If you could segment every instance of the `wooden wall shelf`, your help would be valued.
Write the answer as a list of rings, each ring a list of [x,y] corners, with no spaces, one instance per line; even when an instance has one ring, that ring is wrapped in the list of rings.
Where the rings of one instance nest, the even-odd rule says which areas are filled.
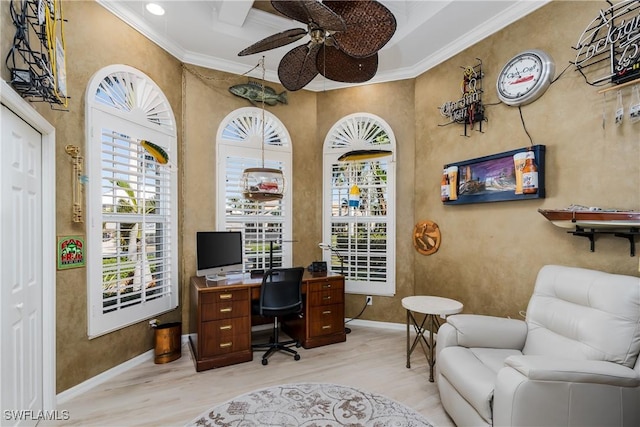
[[[635,240],[636,236],[640,235],[640,212],[634,211],[624,211],[586,210],[582,211],[566,210],[549,210],[537,209],[541,214],[553,224],[561,228],[570,229],[567,232],[575,236],[585,237],[589,239],[591,252],[595,252],[595,239],[597,235],[611,235],[629,240],[630,246],[630,256],[635,256]]]
[[[606,93],[613,90],[618,90],[624,87],[640,83],[640,78],[613,86],[604,89],[598,90],[598,94]]]

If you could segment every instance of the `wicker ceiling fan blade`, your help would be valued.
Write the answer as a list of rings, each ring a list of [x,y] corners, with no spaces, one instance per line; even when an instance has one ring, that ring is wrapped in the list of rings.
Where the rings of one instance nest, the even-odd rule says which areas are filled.
[[[378,66],[378,57],[377,53],[365,58],[355,58],[348,55],[335,47],[323,45],[317,55],[316,66],[319,72],[327,78],[336,81],[348,83],[360,83],[370,80],[376,73]]]
[[[276,10],[288,17],[306,24],[314,24],[314,26],[331,31],[346,31],[346,26],[344,21],[340,16],[320,2],[316,0],[298,0],[292,1],[272,0],[271,3]]]
[[[302,88],[310,82],[318,73],[316,66],[316,57],[321,46],[312,42],[308,44],[296,47],[287,53],[280,62],[278,69],[278,74],[280,81],[285,88],[291,91],[296,91]]]
[[[394,15],[383,5],[376,1],[370,0],[345,1],[333,0],[326,0],[322,3],[343,18],[346,24],[346,31],[333,34],[333,38],[338,48],[350,56],[362,58],[367,57],[379,51],[391,38],[396,30],[397,24]]]
[[[239,52],[237,56],[244,56],[253,54],[276,48],[292,43],[302,38],[307,34],[307,30],[299,28],[295,28],[278,33],[261,40],[246,48]]]

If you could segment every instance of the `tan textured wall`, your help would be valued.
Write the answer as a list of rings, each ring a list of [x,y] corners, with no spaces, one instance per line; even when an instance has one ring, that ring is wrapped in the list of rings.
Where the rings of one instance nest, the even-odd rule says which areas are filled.
[[[446,122],[437,109],[443,102],[457,99],[460,92],[461,66],[474,65],[477,57],[482,60],[485,74],[483,101],[487,104],[498,102],[494,83],[503,64],[520,51],[536,47],[547,51],[555,59],[558,75],[575,57],[575,51],[571,49],[584,29],[607,3],[601,2],[557,2],[550,4],[422,75],[416,79],[416,156],[417,172],[415,177],[416,221],[429,218],[439,224],[442,234],[442,247],[432,256],[415,255],[416,293],[456,298],[465,304],[465,312],[518,316],[518,311],[524,310],[532,290],[536,274],[541,266],[552,263],[598,269],[610,272],[638,275],[638,257],[629,257],[629,241],[611,236],[598,237],[595,252],[590,253],[588,239],[570,235],[548,222],[536,209],[561,209],[573,204],[638,210],[640,206],[640,126],[628,122],[618,128],[612,122],[615,105],[615,91],[606,96],[607,125],[602,129],[603,99],[571,66],[537,102],[522,107],[523,117],[534,144],[546,144],[546,199],[452,206],[443,206],[439,199],[440,174],[444,164],[524,147],[530,144],[521,124],[518,109],[504,105],[487,106],[488,123],[483,124],[484,133],[473,132],[470,138],[461,137],[462,126],[437,127]],[[631,88],[623,89],[626,109],[630,100]]]
[[[463,139],[460,126],[437,127],[444,122],[436,107],[459,96],[460,66],[475,64],[476,56],[482,59],[486,76],[484,102],[496,102],[495,79],[501,66],[516,53],[528,48],[543,48],[554,56],[559,73],[575,55],[571,47],[604,2],[554,2],[415,79],[319,93],[301,91],[289,94],[290,106],[269,107],[292,134],[294,157],[294,264],[305,265],[320,258],[322,145],[329,128],[343,116],[361,111],[377,114],[391,125],[398,141],[397,236],[397,293],[395,297],[374,297],[374,305],[366,310],[363,319],[403,323],[405,318],[399,301],[406,295],[429,294],[457,298],[465,304],[465,312],[516,316],[528,300],[537,270],[544,264],[555,263],[588,267],[638,276],[638,257],[630,258],[628,241],[608,236],[597,239],[595,253],[589,253],[587,239],[574,237],[553,226],[537,212],[537,208],[561,208],[574,204],[640,209],[640,125],[627,123],[616,129],[609,120],[604,130],[601,121],[603,105],[611,118],[615,107],[615,95],[600,96],[571,68],[538,102],[521,108],[534,143],[547,145],[547,199],[444,207],[439,200],[440,172],[444,164],[527,146],[517,109],[502,105],[488,106],[484,131]],[[215,134],[220,121],[232,110],[250,104],[228,93],[227,88],[245,78],[193,67],[182,68],[179,62],[92,1],[64,1],[70,98],[70,112],[56,112],[43,103],[31,104],[56,127],[57,235],[85,234],[84,227],[71,223],[71,199],[68,191],[72,167],[63,145],[76,142],[84,148],[84,92],[91,76],[102,67],[116,62],[134,66],[150,76],[166,94],[173,108],[179,128],[180,244],[181,309],[160,317],[163,323],[183,319],[183,331],[188,330],[188,279],[195,272],[194,243],[195,231],[215,226]],[[152,348],[153,336],[144,322],[91,341],[86,338],[86,269],[57,272],[57,389],[59,393]],[[410,238],[414,223],[422,219],[435,220],[441,227],[444,242],[436,254],[426,257],[415,253]],[[1,53],[4,59],[13,34],[6,1],[0,1]],[[347,295],[347,316],[356,316],[365,301],[361,295]],[[3,62],[1,76],[8,81],[8,73]],[[623,90],[628,103],[630,89]]]
[[[86,235],[84,224],[74,224],[71,220],[71,162],[64,150],[66,144],[80,145],[82,154],[86,153],[85,140],[85,92],[91,76],[104,66],[121,63],[132,66],[142,71],[157,83],[168,98],[181,130],[181,67],[178,61],[93,1],[64,1],[64,7],[68,89],[70,98],[68,112],[55,111],[50,108],[48,103],[37,102],[30,104],[56,128],[56,234],[60,236],[75,234]],[[92,340],[87,339],[87,284],[85,267],[56,272],[57,328],[57,391],[61,392],[153,348],[153,331],[143,322]],[[2,76],[6,81],[10,78],[4,60],[14,32],[13,24],[7,19],[9,12],[9,2],[1,1],[0,6],[2,21]],[[165,322],[180,320],[180,308],[160,317]]]

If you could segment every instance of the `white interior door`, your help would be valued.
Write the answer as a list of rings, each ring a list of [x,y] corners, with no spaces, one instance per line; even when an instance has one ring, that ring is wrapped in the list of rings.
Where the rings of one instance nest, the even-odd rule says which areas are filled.
[[[43,271],[42,248],[43,244],[42,215],[42,135],[2,104],[0,152],[0,218],[1,338],[2,346],[0,359],[1,375],[0,401],[3,412],[3,425],[35,425],[38,419],[20,411],[33,411],[34,416],[43,409]],[[7,416],[7,410],[16,412]]]

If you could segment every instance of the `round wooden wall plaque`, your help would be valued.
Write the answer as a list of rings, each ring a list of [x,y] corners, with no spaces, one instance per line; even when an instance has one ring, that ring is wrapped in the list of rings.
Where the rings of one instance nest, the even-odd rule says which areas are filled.
[[[429,220],[425,220],[417,223],[414,228],[413,237],[413,242],[414,246],[418,252],[424,255],[430,255],[436,252],[439,248],[441,240],[441,235],[440,230],[437,224]]]

